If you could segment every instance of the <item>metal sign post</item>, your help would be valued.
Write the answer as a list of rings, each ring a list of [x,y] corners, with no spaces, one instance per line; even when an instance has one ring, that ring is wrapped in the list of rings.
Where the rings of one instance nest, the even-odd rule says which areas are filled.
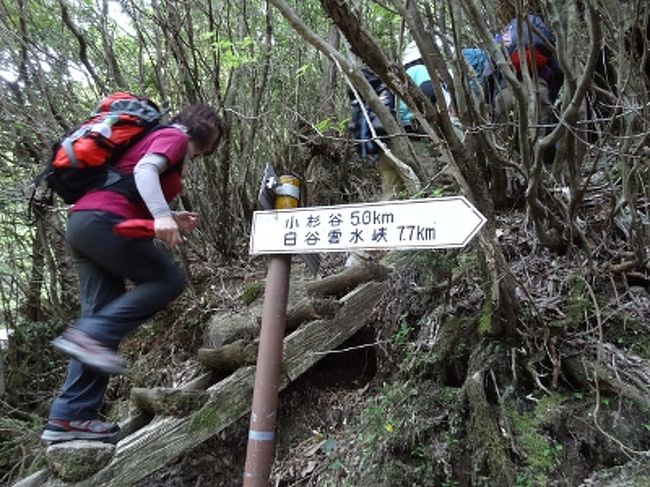
[[[244,479],[244,487],[268,487],[274,451],[275,433],[282,354],[288,296],[291,255],[279,254],[270,257],[266,280],[258,354],[253,395]],[[291,176],[280,176],[270,189],[274,196],[275,209],[296,208],[299,198],[299,180]],[[270,198],[269,192],[265,191],[266,198]]]
[[[299,193],[297,177],[285,176],[277,178],[271,166],[267,166],[260,190],[259,201],[264,210],[254,213],[250,244],[250,254],[271,254],[266,283],[258,357],[256,371],[243,487],[268,487],[274,451],[276,420],[291,259],[292,254],[299,254],[312,270],[320,263],[316,253],[361,250],[436,248],[464,247],[478,232],[487,220],[462,196],[439,198],[319,207],[297,208]]]

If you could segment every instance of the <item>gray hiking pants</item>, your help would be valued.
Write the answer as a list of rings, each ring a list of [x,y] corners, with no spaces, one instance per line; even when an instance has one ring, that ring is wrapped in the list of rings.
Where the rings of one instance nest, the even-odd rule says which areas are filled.
[[[127,238],[113,234],[113,226],[124,219],[114,215],[97,211],[79,211],[71,214],[67,226],[67,239],[79,279],[81,310],[80,317],[74,326],[106,346],[116,350],[121,340],[131,331],[165,307],[183,291],[186,283],[185,277],[166,250],[151,238]],[[80,420],[96,419],[108,382],[109,377],[85,366],[75,360],[71,360],[61,394],[53,401],[49,419]],[[125,286],[126,279],[134,284],[128,291]]]
[[[516,110],[516,102],[512,89],[509,85],[504,87],[495,94],[494,105],[495,117],[498,122],[504,122],[508,120],[511,112],[514,113]],[[538,81],[538,98],[539,106],[538,119],[532,123],[542,125],[548,125],[552,119],[552,103],[549,97],[548,85],[541,77]],[[543,134],[550,130],[548,127],[539,131]]]

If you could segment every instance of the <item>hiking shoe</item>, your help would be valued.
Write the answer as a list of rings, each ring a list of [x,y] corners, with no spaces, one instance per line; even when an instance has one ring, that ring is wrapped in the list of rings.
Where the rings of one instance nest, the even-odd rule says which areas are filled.
[[[55,443],[76,440],[86,440],[109,441],[116,438],[120,430],[118,424],[103,422],[99,420],[54,420],[50,419],[41,436],[42,440],[47,443]]]
[[[102,345],[98,341],[93,339],[83,332],[75,329],[69,329],[60,336],[51,342],[54,348],[72,357],[87,366],[106,374],[124,374],[126,371],[126,363],[124,359],[120,357],[112,350]]]

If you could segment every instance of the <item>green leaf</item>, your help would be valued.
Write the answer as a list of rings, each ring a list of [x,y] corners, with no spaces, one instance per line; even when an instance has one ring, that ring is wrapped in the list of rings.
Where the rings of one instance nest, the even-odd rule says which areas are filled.
[[[321,446],[321,448],[324,453],[328,455],[332,453],[336,448],[337,444],[336,440],[331,438],[326,440],[325,440]]]

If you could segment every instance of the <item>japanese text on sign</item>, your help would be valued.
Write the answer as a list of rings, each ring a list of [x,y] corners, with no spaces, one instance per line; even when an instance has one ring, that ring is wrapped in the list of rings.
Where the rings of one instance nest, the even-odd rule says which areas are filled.
[[[329,252],[357,249],[419,248],[439,248],[462,247],[477,233],[485,222],[485,218],[463,197],[453,197],[391,202],[304,208],[255,212],[254,216],[250,250],[251,254],[280,253]]]

